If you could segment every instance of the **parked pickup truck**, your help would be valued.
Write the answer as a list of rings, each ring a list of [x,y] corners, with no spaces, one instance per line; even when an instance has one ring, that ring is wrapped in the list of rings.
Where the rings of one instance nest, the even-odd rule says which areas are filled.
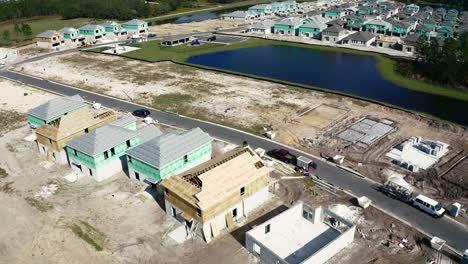
[[[288,151],[284,149],[274,149],[270,151],[266,154],[269,155],[271,157],[286,163],[296,165],[297,161],[297,157]]]

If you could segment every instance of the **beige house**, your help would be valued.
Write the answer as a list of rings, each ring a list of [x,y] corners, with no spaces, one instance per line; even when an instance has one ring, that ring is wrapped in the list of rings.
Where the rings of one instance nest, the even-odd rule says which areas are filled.
[[[235,222],[245,217],[252,211],[270,198],[270,194],[268,188],[271,183],[270,173],[271,169],[267,168],[259,157],[249,146],[237,148],[187,171],[180,175],[173,176],[162,181],[161,185],[164,190],[166,212],[174,217],[186,227],[187,236],[197,236],[202,238],[207,242],[218,236],[223,229],[228,229],[235,226]]]
[[[48,49],[53,49],[59,47],[62,43],[62,36],[59,32],[52,30],[48,30],[36,36],[36,41],[37,45],[39,48]]]
[[[69,113],[50,123],[45,125],[43,125],[36,129],[36,134],[38,147],[40,154],[46,156],[48,160],[63,164],[67,164],[68,160],[65,148],[66,143],[71,140],[79,137],[84,134],[106,125],[112,122],[117,118],[113,111],[108,111],[100,113],[95,113],[92,109],[84,108],[77,111]]]

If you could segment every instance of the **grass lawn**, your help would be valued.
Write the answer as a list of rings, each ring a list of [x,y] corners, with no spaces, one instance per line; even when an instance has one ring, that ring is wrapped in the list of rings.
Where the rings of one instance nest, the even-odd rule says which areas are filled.
[[[12,20],[0,23],[0,33],[6,30],[10,31],[12,40],[11,45],[15,46],[19,46],[27,44],[32,43],[35,36],[40,33],[50,29],[53,30],[58,30],[64,27],[73,27],[77,28],[85,24],[90,23],[98,23],[103,21],[98,21],[94,19],[85,18],[81,18],[65,20],[60,17],[54,16],[52,17],[40,17],[25,19],[16,20]],[[32,36],[28,38],[23,35],[16,35],[14,32],[14,23],[19,24],[24,23],[30,25],[32,30]]]

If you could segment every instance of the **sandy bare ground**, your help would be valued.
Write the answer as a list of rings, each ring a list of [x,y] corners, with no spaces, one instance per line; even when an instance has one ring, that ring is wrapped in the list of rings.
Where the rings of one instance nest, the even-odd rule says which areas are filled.
[[[7,110],[15,110],[24,113],[35,107],[52,99],[57,97],[56,95],[38,90],[19,83],[0,78],[0,89],[1,93],[0,98],[0,109]]]
[[[238,21],[215,19],[211,20],[207,20],[199,22],[195,22],[179,24],[166,24],[149,27],[149,31],[155,33],[159,35],[169,35],[184,34],[202,32],[207,32],[216,30],[239,27],[248,23],[244,21]]]

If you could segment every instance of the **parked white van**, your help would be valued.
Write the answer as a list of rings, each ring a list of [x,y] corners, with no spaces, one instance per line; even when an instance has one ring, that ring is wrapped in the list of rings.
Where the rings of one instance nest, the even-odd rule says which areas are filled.
[[[421,210],[426,212],[436,217],[438,217],[442,216],[445,212],[445,210],[440,203],[434,200],[423,195],[419,195],[413,199],[413,205]]]

